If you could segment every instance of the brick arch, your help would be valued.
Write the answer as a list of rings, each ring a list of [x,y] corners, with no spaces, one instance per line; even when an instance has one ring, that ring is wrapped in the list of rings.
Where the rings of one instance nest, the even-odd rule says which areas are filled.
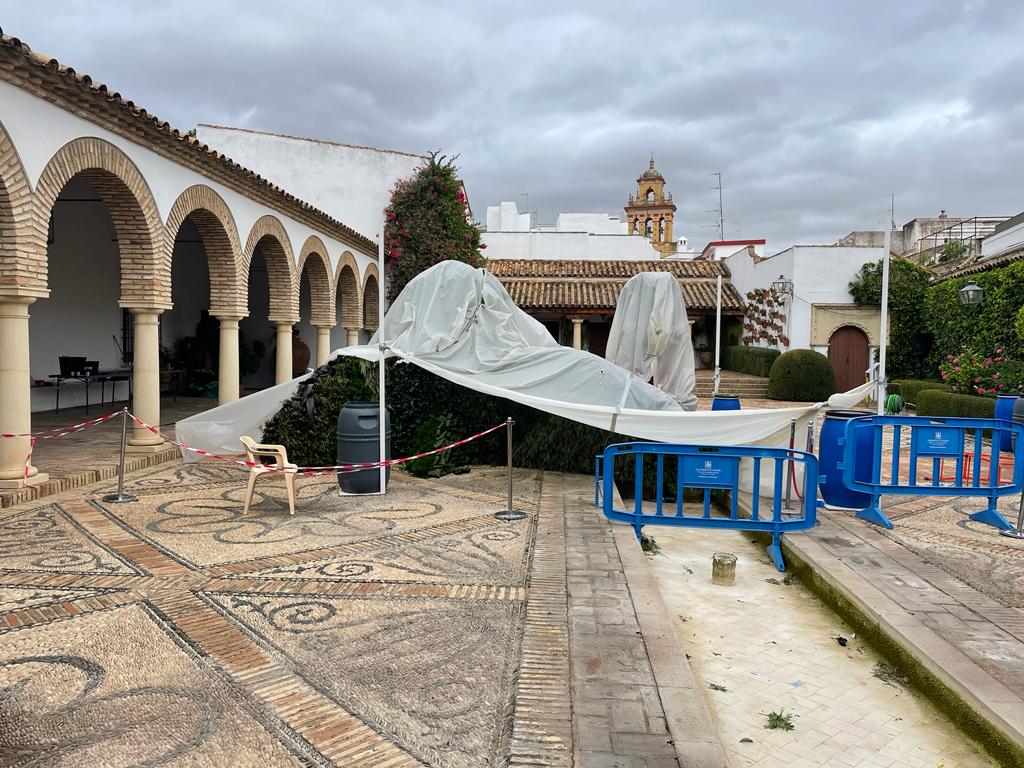
[[[21,160],[2,123],[0,123],[0,293],[26,293],[32,295],[46,295],[46,266],[31,257],[25,247],[31,220],[31,190]]]
[[[170,291],[170,266],[174,241],[186,218],[191,219],[199,234],[206,254],[210,281],[210,314],[216,316],[247,316],[247,285],[243,281],[242,257],[237,228],[229,207],[216,191],[205,185],[194,185],[184,190],[175,201],[168,216],[166,225],[167,239],[166,256],[168,275],[167,290]]]
[[[361,327],[361,319],[362,315],[360,286],[358,279],[359,269],[354,256],[350,251],[344,251],[338,262],[335,280],[336,290],[336,303],[338,315],[338,320],[342,326],[348,329],[357,329]]]
[[[319,237],[311,235],[304,243],[299,256],[297,271],[300,289],[303,274],[308,276],[310,289],[311,324],[318,326],[333,326],[335,322],[335,299],[332,272],[325,245]]]
[[[368,330],[375,331],[379,323],[379,287],[378,283],[379,275],[377,265],[372,263],[367,268],[364,275],[362,291],[363,300],[362,305],[362,311],[363,327]]]
[[[294,258],[290,240],[280,220],[271,215],[265,215],[256,221],[250,231],[243,254],[242,276],[247,292],[249,272],[256,247],[261,249],[267,268],[271,310],[269,319],[273,322],[298,322],[299,314],[297,293],[298,280],[294,265]]]
[[[34,192],[30,227],[26,247],[29,259],[40,263],[42,280],[46,281],[47,259],[47,233],[54,203],[66,184],[74,177],[83,177],[103,199],[117,235],[120,259],[121,291],[120,302],[126,306],[164,308],[170,307],[169,282],[169,263],[163,261],[166,237],[152,192],[136,165],[117,147],[102,139],[86,137],[72,140],[55,153],[41,173]]]

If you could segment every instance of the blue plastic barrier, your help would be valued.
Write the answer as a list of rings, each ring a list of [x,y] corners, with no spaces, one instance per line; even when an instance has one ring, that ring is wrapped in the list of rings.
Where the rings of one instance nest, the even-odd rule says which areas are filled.
[[[631,524],[639,540],[643,525],[663,525],[770,532],[773,540],[766,550],[779,571],[785,570],[781,549],[781,537],[784,532],[809,529],[816,523],[818,463],[813,454],[784,448],[699,446],[639,442],[609,445],[595,463],[595,506],[600,506],[608,519]],[[740,460],[751,461],[752,488],[760,489],[763,462],[772,461],[773,493],[770,510],[764,510],[758,493],[752,493],[750,517],[740,517],[738,504]],[[614,480],[615,460],[630,456],[634,459],[634,510],[616,509],[614,505]],[[804,469],[802,485],[792,510],[785,509],[783,498],[791,465],[802,464]],[[644,512],[644,458],[649,455],[655,456],[656,466],[653,512]],[[664,481],[666,457],[675,461],[676,491],[668,514],[665,509]],[[712,517],[711,490],[730,491],[731,505],[728,517]],[[703,489],[703,506],[701,515],[686,514],[683,499],[684,488]]]
[[[988,483],[982,483],[982,457],[984,432],[991,434],[991,446],[999,447],[1004,436],[1024,434],[1024,426],[1005,420],[944,417],[873,416],[849,420],[843,439],[843,480],[849,489],[870,494],[872,502],[856,515],[875,524],[891,529],[893,525],[881,509],[880,498],[884,494],[986,497],[988,501],[986,508],[969,516],[974,520],[1003,529],[1011,529],[1010,523],[995,509],[998,496],[1020,493],[1024,476],[1024,440],[1015,440],[1013,479],[1003,483],[996,471],[990,468]],[[951,482],[942,482],[942,462],[948,460],[955,461],[955,473]],[[864,430],[870,431],[872,450],[868,456],[856,449],[857,441],[863,442]],[[920,478],[919,463],[922,459],[931,461],[930,478]],[[964,470],[965,453],[973,450],[972,471],[967,481]],[[891,461],[883,462],[883,450],[887,442],[891,442]],[[863,461],[871,460],[870,479],[865,480]]]

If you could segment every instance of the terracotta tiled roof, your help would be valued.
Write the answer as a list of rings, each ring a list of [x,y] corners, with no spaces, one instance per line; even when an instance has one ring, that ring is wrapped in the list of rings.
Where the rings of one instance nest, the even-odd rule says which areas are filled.
[[[148,147],[170,159],[218,181],[287,215],[304,222],[341,241],[370,253],[376,253],[376,242],[330,216],[184,133],[99,83],[52,58],[41,55],[17,38],[7,35],[0,28],[0,78],[122,136]]]
[[[983,272],[987,270],[1004,266],[1024,258],[1024,247],[983,261],[973,259],[968,263],[959,265],[947,272],[941,272],[941,266],[935,269],[935,275],[931,280],[932,284],[954,278]]]
[[[486,264],[488,271],[500,278],[628,278],[640,272],[668,272],[679,278],[715,278],[719,275],[729,277],[728,269],[720,262],[707,260],[657,259],[629,261],[623,260],[534,260],[491,259]]]
[[[626,280],[590,279],[579,280],[549,279],[520,279],[504,277],[501,282],[517,305],[526,310],[549,309],[553,310],[572,309],[613,311]],[[716,284],[711,280],[682,280],[678,281],[688,310],[713,310],[716,305]],[[732,284],[723,282],[723,310],[738,311],[743,309],[743,301]]]

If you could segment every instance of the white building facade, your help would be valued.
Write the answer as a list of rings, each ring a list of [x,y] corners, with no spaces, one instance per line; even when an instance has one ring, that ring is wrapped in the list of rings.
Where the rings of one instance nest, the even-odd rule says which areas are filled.
[[[617,217],[602,213],[560,213],[554,225],[537,225],[531,212],[520,212],[515,202],[504,202],[499,205],[486,207],[486,229],[482,235],[488,259],[519,260],[604,260],[639,261],[660,257],[648,238],[638,234],[627,234],[627,224]]]
[[[835,369],[840,392],[846,382],[862,383],[864,372],[869,367],[880,338],[880,313],[878,308],[857,306],[847,288],[864,264],[878,262],[883,256],[883,247],[851,246],[796,245],[767,258],[759,258],[745,248],[722,260],[729,270],[732,282],[742,297],[754,289],[770,289],[775,282],[789,281],[793,287],[784,307],[786,334],[790,341],[788,349],[812,349],[829,357]]]

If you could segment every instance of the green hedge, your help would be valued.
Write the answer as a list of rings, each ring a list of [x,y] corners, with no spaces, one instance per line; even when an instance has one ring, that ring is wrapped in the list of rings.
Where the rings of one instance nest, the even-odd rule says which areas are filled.
[[[769,378],[768,393],[769,398],[778,400],[815,402],[825,400],[835,392],[835,375],[831,364],[825,356],[812,350],[792,350],[780,355],[772,367]]]
[[[941,381],[918,379],[893,379],[892,384],[899,385],[899,390],[892,388],[890,394],[896,393],[901,394],[905,402],[917,404],[920,393],[925,390],[937,390],[945,392],[949,392],[949,387]]]
[[[980,418],[994,418],[995,399],[954,393],[931,389],[927,389],[920,392],[917,403],[916,414],[922,416],[938,416]]]
[[[726,346],[721,351],[721,365],[723,369],[762,377],[768,377],[775,361],[780,355],[779,351],[775,349],[739,345],[741,346]]]

